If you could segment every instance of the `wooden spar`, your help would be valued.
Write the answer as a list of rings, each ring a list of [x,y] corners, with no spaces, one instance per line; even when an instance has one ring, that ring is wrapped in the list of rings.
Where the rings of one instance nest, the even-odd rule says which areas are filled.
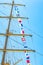
[[[0,5],[13,5],[10,3],[0,3]],[[23,4],[12,4],[15,6],[26,6]]]
[[[27,17],[17,17],[11,16],[11,18],[16,19],[20,18],[23,19],[30,19]],[[10,16],[0,16],[0,18],[10,18]]]
[[[23,49],[5,49],[7,50],[0,49],[0,52],[3,52],[1,51],[6,52],[26,52],[24,51],[31,52],[37,52],[35,50],[31,50]]]
[[[0,36],[28,36],[32,37],[32,35],[30,34],[10,34],[12,33],[6,34],[0,33]]]

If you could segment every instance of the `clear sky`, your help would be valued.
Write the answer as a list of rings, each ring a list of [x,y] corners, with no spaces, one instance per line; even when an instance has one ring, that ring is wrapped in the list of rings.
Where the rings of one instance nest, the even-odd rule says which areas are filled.
[[[23,22],[25,33],[29,34],[29,33],[33,35],[32,39],[31,37],[25,37],[26,39],[26,43],[28,46],[29,47],[32,49],[36,50],[36,53],[31,52],[30,54],[29,52],[30,58],[30,64],[33,65],[43,65],[43,55],[40,55],[43,54],[43,0],[20,0],[22,1],[18,0],[15,0],[15,3],[21,3],[26,5],[26,7],[18,7],[20,12],[20,15],[25,17],[29,17],[29,20],[23,20]],[[8,63],[10,60],[11,65],[13,65],[13,62],[14,64],[17,60],[22,58],[23,60],[19,63],[16,65],[21,65],[19,64],[23,65],[27,65],[26,62],[26,58],[25,53],[21,53],[17,52],[19,53],[7,53],[6,56]],[[16,38],[18,42],[21,42],[19,43],[18,43],[14,41],[11,40],[11,36],[8,41],[7,49],[8,48],[12,49],[10,48],[14,49],[16,48],[17,49],[24,49],[23,45],[22,47],[23,44],[21,40],[21,37],[12,37],[12,39],[16,40]],[[20,33],[20,28],[17,20],[15,19],[16,20],[12,19],[10,28],[10,32],[16,33]],[[0,5],[0,16],[7,16],[5,15],[9,16],[10,14],[10,12],[11,6],[7,6],[6,4],[6,6],[2,5]],[[6,19],[0,19],[0,33],[3,33],[1,32],[6,33],[7,25],[8,27],[8,21],[10,20]],[[2,42],[5,42],[5,37],[1,36],[3,37],[0,36],[0,48],[4,48],[4,43]],[[12,0],[0,0],[0,3],[5,2],[3,3],[9,2],[7,3],[12,3]],[[0,64],[2,59],[2,54],[4,53],[0,52]],[[13,13],[12,13],[15,17],[15,14],[16,16],[15,11],[13,7]],[[39,52],[40,54],[37,53]],[[6,62],[6,59],[5,60]]]

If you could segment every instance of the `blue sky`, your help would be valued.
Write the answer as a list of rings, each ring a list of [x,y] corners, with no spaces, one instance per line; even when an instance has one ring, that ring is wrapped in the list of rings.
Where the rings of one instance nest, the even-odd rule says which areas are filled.
[[[30,59],[31,63],[29,64],[34,65],[39,65],[37,64],[42,65],[43,65],[43,56],[41,56],[41,55],[37,53],[38,52],[42,54],[43,54],[43,0],[25,0],[27,1],[23,0],[21,1],[19,0],[15,0],[15,3],[21,3],[26,5],[26,7],[18,7],[20,12],[20,15],[23,16],[29,17],[29,20],[23,20],[23,22],[25,33],[28,33],[29,35],[29,33],[33,35],[33,37],[32,38],[28,37],[24,37],[26,38],[26,42],[28,43],[26,43],[28,46],[29,47],[32,49],[35,49],[36,50],[36,53],[29,53],[30,57]],[[21,53],[17,52],[19,53],[7,53],[6,56],[7,60],[8,58],[7,62],[8,61],[14,60],[11,62],[10,61],[11,65],[14,65],[12,64],[14,61],[14,64],[17,60],[22,58],[24,60],[19,63],[16,65],[21,65],[19,64],[23,65],[27,65],[25,61],[26,60],[25,53]],[[17,20],[12,19],[10,28],[10,32],[16,33],[20,33],[20,28]],[[5,16],[8,15],[6,16],[10,15],[10,12],[11,6],[4,6],[0,5],[0,16]],[[8,21],[10,20],[6,19],[0,19],[0,33],[3,33],[1,32],[6,33],[7,25],[8,27]],[[11,48],[13,49],[18,48],[16,49],[20,48],[19,49],[23,48],[23,49],[25,48],[21,45],[15,42],[10,39],[9,38],[7,48],[8,48],[12,49]],[[4,43],[2,42],[5,42],[5,37],[0,37],[0,48],[3,48],[4,47]],[[22,44],[23,44],[21,40],[21,37],[12,37],[12,39],[16,40],[17,38],[17,41],[21,43]],[[11,2],[12,4],[12,0],[0,0],[0,4],[2,2],[6,2],[10,3]],[[4,53],[0,52],[0,64],[2,59],[2,54]],[[13,7],[13,14],[15,17],[15,12]],[[37,35],[38,33],[40,36],[40,37]],[[34,34],[35,31],[36,34]],[[12,57],[13,54],[13,59]],[[2,14],[3,13],[5,14]],[[33,31],[30,31],[31,30]]]

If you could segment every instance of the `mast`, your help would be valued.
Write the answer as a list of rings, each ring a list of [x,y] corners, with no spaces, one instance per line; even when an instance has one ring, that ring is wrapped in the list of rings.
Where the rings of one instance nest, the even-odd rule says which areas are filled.
[[[5,42],[4,49],[0,49],[0,51],[4,52],[3,53],[1,65],[6,65],[4,64],[5,56],[6,52],[25,52],[23,51],[31,52],[35,52],[35,50],[28,50],[24,49],[26,50],[19,49],[21,50],[17,49],[13,50],[15,49],[7,49],[7,45],[9,36],[28,36],[32,37],[32,35],[30,34],[13,34],[9,32],[10,28],[10,26],[12,18],[17,19],[19,18],[24,19],[30,19],[27,17],[14,17],[12,14],[13,10],[13,5],[14,6],[26,6],[22,4],[16,4],[15,5],[14,0],[12,0],[12,4],[10,3],[0,3],[0,5],[7,5],[12,6],[11,8],[10,15],[11,16],[0,16],[0,18],[8,18],[9,20],[8,27],[6,33],[7,34],[1,33],[0,32],[0,36],[6,36]],[[21,61],[20,59],[17,63],[20,61]],[[16,64],[16,63],[15,62],[15,64]]]
[[[10,15],[8,26],[6,34],[10,33],[9,32],[11,21],[12,14],[13,8],[14,1],[12,1],[12,5]],[[5,56],[6,52],[4,51],[3,53],[1,65],[4,65]],[[6,36],[5,43],[4,50],[6,50],[8,39],[9,36]]]

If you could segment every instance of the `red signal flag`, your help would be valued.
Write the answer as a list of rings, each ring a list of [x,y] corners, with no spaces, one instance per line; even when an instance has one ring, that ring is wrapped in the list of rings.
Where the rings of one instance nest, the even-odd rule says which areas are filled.
[[[24,34],[24,30],[22,30],[23,35]]]
[[[24,34],[24,30],[23,31],[22,29],[21,34]]]
[[[26,60],[27,63],[30,63],[30,60]]]
[[[18,22],[21,23],[23,21],[20,19],[18,19]]]

